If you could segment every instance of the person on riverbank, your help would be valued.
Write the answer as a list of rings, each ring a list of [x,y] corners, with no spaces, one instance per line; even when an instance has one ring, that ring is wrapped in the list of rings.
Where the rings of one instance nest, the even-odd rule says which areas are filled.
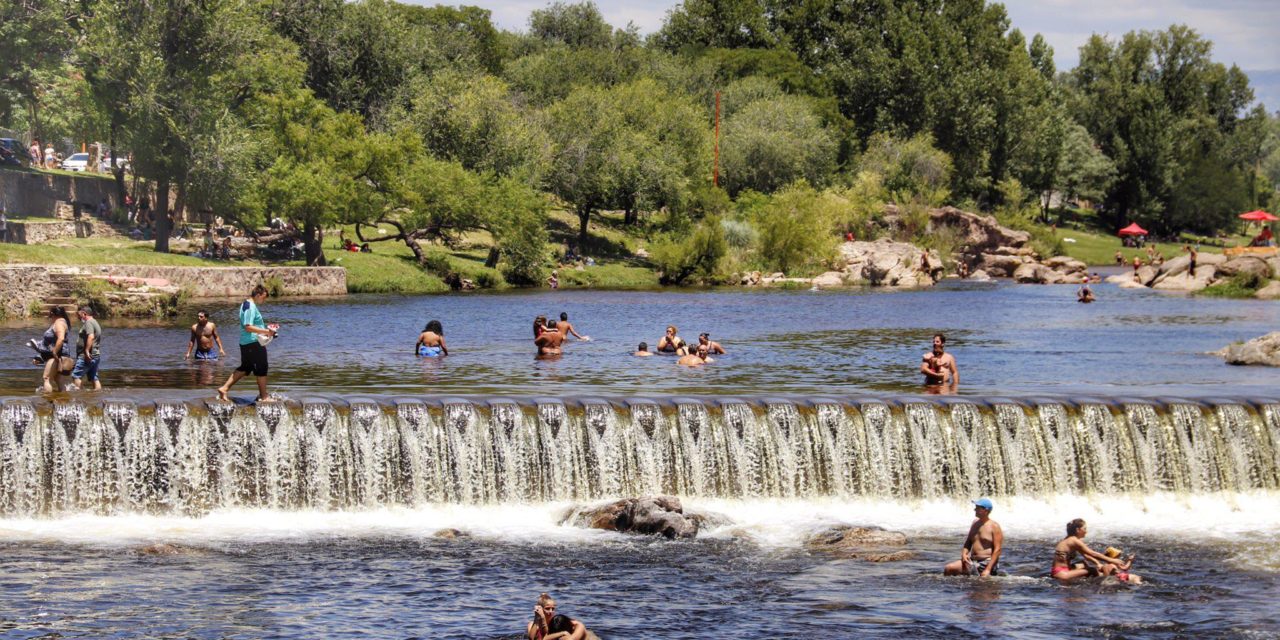
[[[704,345],[700,345],[695,349],[693,349],[691,353],[681,356],[677,362],[678,365],[694,367],[695,366],[701,366],[712,361],[708,355],[708,348]]]
[[[553,270],[550,275],[547,279],[547,285],[552,289],[558,289],[559,285],[558,272]]]
[[[194,356],[195,360],[216,360],[225,355],[224,347],[218,334],[216,324],[209,320],[208,311],[200,310],[197,316],[197,322],[191,326],[191,332],[188,347],[184,359],[190,359]],[[216,342],[217,352],[212,351]]]
[[[596,638],[595,634],[589,631],[583,623],[566,615],[556,613],[556,601],[545,592],[540,595],[537,603],[534,608],[534,619],[527,625],[526,636],[528,640],[590,640]]]
[[[958,385],[959,376],[957,364],[952,354],[945,352],[946,339],[944,334],[938,333],[933,336],[933,347],[931,352],[924,354],[920,371],[925,377],[925,386],[930,387],[938,387],[947,386],[954,390]]]
[[[663,353],[676,353],[684,348],[687,343],[677,335],[678,331],[677,327],[673,325],[668,325],[664,336],[658,342],[657,347],[657,351]]]
[[[99,377],[100,353],[100,347],[102,336],[101,326],[94,317],[92,308],[86,304],[78,308],[77,313],[80,324],[76,346],[76,358],[72,372],[73,382],[77,389],[82,389],[84,380],[89,380],[92,384],[94,390],[102,389]]]
[[[1066,524],[1066,537],[1056,544],[1050,576],[1064,585],[1084,577],[1103,576],[1113,576],[1122,581],[1137,584],[1141,582],[1141,578],[1128,572],[1133,560],[1133,556],[1124,561],[1090,549],[1083,540],[1087,534],[1087,524],[1083,519],[1077,518]],[[1073,562],[1076,555],[1080,555],[1084,561],[1077,563]]]
[[[438,320],[433,319],[426,323],[415,345],[415,354],[419,357],[442,357],[448,355],[447,347],[444,339],[442,325]]]
[[[556,328],[567,340],[567,336],[571,334],[580,341],[589,341],[591,337],[579,335],[573,326],[569,321],[567,312],[560,312],[560,319],[556,324]]]
[[[539,316],[539,320],[543,320],[544,324],[540,332],[535,325],[535,345],[538,349],[537,356],[557,356],[562,354],[562,344],[564,340],[564,335],[557,330],[554,322]]]
[[[999,561],[1003,547],[1003,533],[999,523],[989,518],[994,506],[989,498],[981,498],[973,501],[975,517],[964,543],[960,559],[944,566],[944,575],[950,576],[967,575],[986,577],[999,574]]]
[[[699,346],[706,346],[709,354],[722,355],[726,353],[723,347],[717,342],[710,340],[710,333],[704,332],[699,334]]]
[[[1190,278],[1194,279],[1198,254],[1195,248],[1188,244],[1189,245],[1184,245],[1184,249],[1187,253],[1189,258],[1188,269],[1188,273]]]
[[[61,376],[63,372],[63,359],[67,357],[67,339],[70,327],[69,317],[65,309],[60,306],[54,306],[49,310],[50,326],[42,336],[40,350],[43,361],[42,391],[46,392],[61,391]]]
[[[255,376],[259,392],[257,401],[266,401],[270,399],[267,389],[268,375],[268,354],[264,343],[275,337],[276,329],[267,326],[259,310],[259,305],[267,300],[269,293],[263,285],[257,285],[252,291],[250,297],[240,305],[239,316],[241,327],[240,344],[241,363],[224,384],[217,389],[219,399],[227,401],[230,388],[247,375],[251,374]]]
[[[632,355],[638,357],[650,357],[654,354],[648,350],[647,342],[640,342],[637,351]]]

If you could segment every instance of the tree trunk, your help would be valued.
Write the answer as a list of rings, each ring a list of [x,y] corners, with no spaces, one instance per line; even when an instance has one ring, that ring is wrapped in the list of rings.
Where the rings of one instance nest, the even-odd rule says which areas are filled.
[[[495,268],[499,262],[500,256],[500,252],[497,246],[491,246],[486,260],[484,266],[488,268]]]
[[[585,252],[585,247],[588,236],[588,225],[590,218],[591,208],[578,208],[577,213],[580,222],[578,244],[578,249],[579,253]]]
[[[178,186],[177,191],[176,200],[173,207],[173,214],[172,218],[174,225],[180,220],[186,220],[183,214],[186,204],[186,182],[185,177]]]
[[[126,188],[123,169],[119,168],[117,160],[116,135],[117,134],[118,124],[113,120],[110,126],[109,137],[109,143],[111,148],[110,165],[111,170],[116,186],[117,197],[116,206],[123,208],[126,194]]]
[[[155,252],[169,253],[169,238],[171,231],[171,224],[167,214],[169,206],[170,188],[169,178],[165,177],[158,180],[156,187],[157,191],[152,214],[155,221]]]
[[[303,239],[305,250],[306,262],[308,266],[326,266],[326,260],[323,251],[322,243],[323,239],[323,231],[321,227],[313,222],[305,222],[303,230]]]

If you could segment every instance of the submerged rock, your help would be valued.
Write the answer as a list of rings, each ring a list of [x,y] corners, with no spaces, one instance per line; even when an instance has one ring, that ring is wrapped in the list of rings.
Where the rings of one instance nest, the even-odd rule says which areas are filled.
[[[891,550],[885,548],[901,547],[907,544],[907,537],[903,533],[876,527],[850,526],[842,525],[828,528],[813,535],[806,542],[806,546],[812,550],[875,562],[890,562],[910,559],[916,556],[915,552],[903,549]]]
[[[141,555],[169,556],[176,555],[187,555],[197,553],[199,550],[169,543],[156,543],[139,548],[137,552]]]
[[[1228,364],[1237,365],[1263,365],[1280,367],[1280,330],[1245,342],[1230,345],[1215,353],[1225,359]]]
[[[679,498],[672,496],[647,496],[636,498],[628,498],[605,504],[576,508],[563,520],[562,524],[628,533],[651,535],[660,535],[669,539],[695,537],[701,524],[708,520],[709,516],[685,514]]]
[[[443,539],[448,539],[450,540],[460,538],[469,537],[469,534],[460,530],[452,528],[448,528],[437,531],[433,534],[433,537]]]
[[[1256,298],[1264,300],[1275,300],[1280,299],[1280,281],[1272,281],[1265,286],[1261,288],[1254,294]]]

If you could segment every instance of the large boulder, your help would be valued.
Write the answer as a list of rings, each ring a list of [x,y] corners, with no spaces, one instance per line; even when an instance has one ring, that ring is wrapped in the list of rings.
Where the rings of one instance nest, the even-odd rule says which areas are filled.
[[[1220,276],[1230,277],[1240,274],[1247,274],[1263,279],[1268,279],[1271,274],[1271,268],[1264,259],[1254,256],[1240,256],[1228,260],[1216,268]]]
[[[1232,344],[1216,353],[1225,359],[1228,364],[1237,365],[1255,365],[1280,366],[1280,330],[1245,342]]]
[[[960,236],[961,244],[968,247],[967,253],[974,254],[987,253],[999,247],[1009,247],[1022,248],[1030,242],[1031,236],[1028,232],[1020,231],[1001,226],[993,216],[983,216],[947,206],[929,211],[931,230],[942,226],[954,228]]]
[[[914,552],[900,548],[908,544],[905,534],[876,527],[851,526],[841,525],[825,529],[811,536],[806,542],[806,546],[811,550],[875,562],[886,562],[910,559],[915,556]]]
[[[647,496],[636,498],[628,498],[605,504],[576,508],[565,517],[562,524],[613,531],[651,535],[660,535],[669,539],[680,538],[692,538],[697,535],[701,518],[685,514],[679,498],[672,496]]]
[[[1280,279],[1280,256],[1276,256],[1267,259],[1266,261],[1271,270],[1271,277],[1273,278]]]
[[[1152,285],[1153,289],[1169,291],[1198,291],[1204,289],[1212,283],[1216,275],[1216,268],[1212,266],[1197,266],[1194,278],[1186,269],[1174,275],[1167,275],[1157,281]]]
[[[843,273],[832,271],[826,272],[812,279],[813,285],[823,287],[838,287],[844,285]]]
[[[1023,256],[986,253],[979,256],[976,261],[976,269],[984,271],[994,277],[1011,277],[1018,268],[1031,260]]]
[[[931,257],[927,267],[924,262],[925,252],[912,244],[895,242],[888,239],[882,239],[874,242],[856,241],[843,243],[840,247],[840,253],[845,265],[843,271],[848,281],[865,283],[875,286],[896,287],[905,288],[931,286],[935,283],[931,265],[942,264],[938,257]]]
[[[1148,265],[1142,265],[1137,271],[1137,281],[1145,285],[1150,286],[1156,278],[1158,274],[1158,270],[1154,266]]]
[[[1015,271],[1013,275],[1014,280],[1020,283],[1043,284],[1058,284],[1063,282],[1064,278],[1063,274],[1056,271],[1045,265],[1037,263],[1027,263],[1018,267]]]
[[[1265,286],[1261,288],[1254,294],[1256,298],[1264,300],[1275,300],[1280,299],[1280,280],[1270,282]]]
[[[1044,261],[1044,264],[1050,268],[1062,274],[1081,273],[1087,273],[1088,267],[1083,261],[1067,256],[1056,256]]]
[[[968,279],[973,281],[984,282],[991,280],[991,276],[986,272],[980,269],[972,272]]]

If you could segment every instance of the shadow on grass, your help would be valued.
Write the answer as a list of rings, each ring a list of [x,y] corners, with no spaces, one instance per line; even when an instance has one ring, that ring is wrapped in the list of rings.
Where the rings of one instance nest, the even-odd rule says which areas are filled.
[[[553,217],[548,219],[548,230],[549,238],[558,245],[568,244],[577,247],[579,254],[596,258],[623,259],[631,258],[632,254],[624,243],[589,233],[587,240],[583,246],[578,247],[578,230],[575,217],[572,224]],[[593,215],[592,223],[612,228],[615,227],[607,217]],[[625,234],[625,228],[619,220],[617,230]]]

